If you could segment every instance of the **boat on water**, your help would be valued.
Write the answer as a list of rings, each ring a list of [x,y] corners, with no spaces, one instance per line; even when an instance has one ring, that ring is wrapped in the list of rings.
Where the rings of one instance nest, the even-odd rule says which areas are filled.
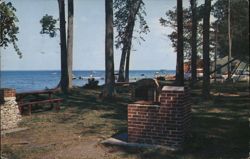
[[[104,78],[102,77],[88,76],[90,77],[80,76],[79,75],[78,79],[83,80],[88,80],[89,78],[93,78],[99,80],[104,80]]]
[[[75,75],[73,74],[72,73],[72,78],[73,80],[77,79]]]

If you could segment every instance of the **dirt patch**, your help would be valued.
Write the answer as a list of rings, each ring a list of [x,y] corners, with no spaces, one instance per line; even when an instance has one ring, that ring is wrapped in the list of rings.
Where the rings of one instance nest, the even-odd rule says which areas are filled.
[[[59,149],[51,152],[50,153],[40,157],[42,159],[53,159],[51,158],[66,159],[70,158],[79,159],[83,159],[87,158],[96,159],[105,159],[112,158],[112,156],[106,152],[99,146],[98,145],[99,140],[95,139],[90,139],[84,141],[72,143],[67,146],[63,146]],[[80,138],[79,141],[81,140]]]

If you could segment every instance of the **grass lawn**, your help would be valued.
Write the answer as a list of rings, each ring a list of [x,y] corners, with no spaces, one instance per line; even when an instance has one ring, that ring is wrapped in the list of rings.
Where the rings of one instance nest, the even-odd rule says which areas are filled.
[[[162,149],[142,148],[133,148],[110,146],[106,146],[99,143],[103,140],[115,134],[127,131],[127,104],[133,102],[130,98],[130,93],[119,93],[116,99],[111,101],[103,101],[99,98],[100,90],[91,90],[80,88],[75,88],[68,97],[59,94],[57,95],[66,98],[59,113],[52,111],[35,112],[30,116],[24,116],[20,126],[30,128],[27,130],[13,133],[2,136],[1,150],[3,156],[12,159],[50,159],[54,158],[61,159],[76,159],[80,158],[97,159],[122,159],[126,158],[133,159],[173,159],[177,158],[184,159],[201,159],[206,158],[231,159],[247,158],[249,154],[249,146],[250,132],[249,125],[250,101],[249,94],[246,95],[249,90],[249,85],[242,83],[237,84],[220,84],[212,85],[212,95],[210,100],[206,101],[202,99],[199,84],[192,92],[192,127],[188,135],[182,151],[173,152]]]

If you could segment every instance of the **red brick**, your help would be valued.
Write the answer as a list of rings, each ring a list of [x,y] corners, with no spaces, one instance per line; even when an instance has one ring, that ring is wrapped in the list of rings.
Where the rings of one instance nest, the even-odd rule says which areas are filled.
[[[129,138],[128,136],[130,142],[136,142],[152,144],[157,144],[170,146],[179,146],[183,141],[186,130],[190,127],[191,113],[191,108],[189,100],[189,93],[186,87],[185,89],[185,93],[182,91],[162,91],[160,101],[161,103],[160,107],[150,106],[145,106],[141,107],[133,104],[128,106],[128,132]]]

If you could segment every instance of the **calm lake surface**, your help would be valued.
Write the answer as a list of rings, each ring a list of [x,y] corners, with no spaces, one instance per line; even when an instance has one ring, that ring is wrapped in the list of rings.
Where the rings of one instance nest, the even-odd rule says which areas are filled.
[[[1,71],[0,76],[0,87],[3,88],[15,88],[17,92],[24,92],[29,91],[42,90],[47,88],[51,89],[57,86],[60,79],[60,71]],[[104,84],[105,78],[105,71],[97,70],[95,71],[73,71],[73,75],[77,78],[73,80],[73,85],[76,86],[82,86],[86,84],[87,82],[88,77],[92,76],[99,80],[99,85],[100,85]],[[130,72],[130,81],[135,81],[142,78],[151,78],[155,76],[156,74],[158,75],[175,74],[175,70],[133,70],[131,71]]]

